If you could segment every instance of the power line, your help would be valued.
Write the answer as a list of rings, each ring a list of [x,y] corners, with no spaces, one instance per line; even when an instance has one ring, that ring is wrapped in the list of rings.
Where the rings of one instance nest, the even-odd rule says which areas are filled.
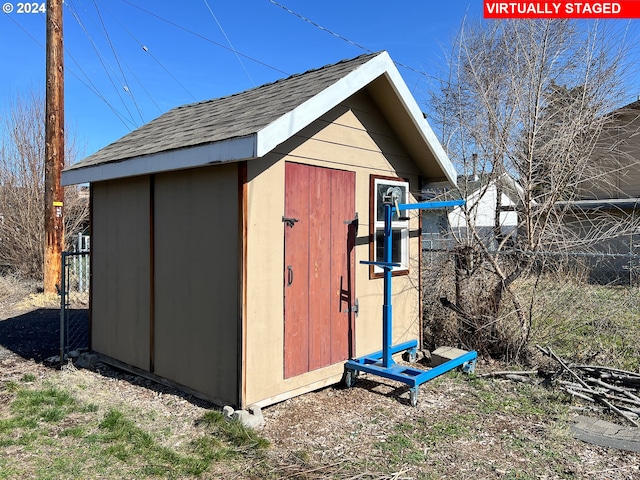
[[[229,47],[219,43],[189,29],[164,18],[156,14],[134,4],[127,0],[121,0],[125,3],[143,12],[160,20],[206,41],[226,50],[233,52],[242,57],[290,77],[290,73],[268,64],[241,52],[235,51]]]
[[[214,19],[235,55],[254,87],[256,85],[248,70],[247,69],[237,51],[230,40],[216,16],[212,10],[207,0],[203,0],[213,18]]]
[[[124,98],[120,95],[120,90],[115,84],[114,80],[105,66],[105,61],[113,75],[122,86],[123,91],[129,95],[136,109],[142,123],[144,123],[144,119],[136,101],[129,87],[129,83],[120,64],[119,56],[115,50],[105,26],[101,15],[94,1],[98,16],[102,25],[103,32],[100,25],[98,25],[89,11],[83,7],[84,11],[97,30],[101,32],[109,44],[123,79],[119,78],[118,74],[107,61],[106,56],[100,52],[88,29],[80,19],[79,11],[70,10],[76,21],[81,27],[90,42],[104,69],[107,76],[129,116],[130,121],[134,127],[138,126],[131,113]],[[132,73],[132,69],[127,65],[123,58],[122,62]],[[142,83],[138,81],[143,89]],[[149,93],[144,91],[151,97]]]
[[[366,47],[355,42],[325,27],[279,3],[274,0],[269,0],[270,3],[279,7],[289,13],[319,29],[347,43],[368,53],[375,53]],[[394,64],[400,67],[407,69],[425,77],[440,81],[440,79],[425,72],[396,61],[394,61]]]
[[[76,73],[70,68],[64,68],[91,92],[106,104],[125,127],[129,130],[133,129],[125,121],[125,117],[102,95],[82,68],[79,63],[65,46],[65,52],[87,80],[86,82]],[[14,20],[11,15],[5,15],[18,27],[37,45],[44,50],[45,46],[38,40],[20,24]]]
[[[139,85],[140,87],[146,94],[159,112],[159,113],[163,113],[162,109],[161,108],[155,100],[151,94],[145,87],[144,85],[135,73],[135,72],[127,63],[123,61],[124,64],[127,69]]]
[[[317,28],[334,36],[339,39],[344,41],[368,53],[374,53],[373,51],[343,36],[324,27],[319,24],[279,3],[274,0],[269,0],[270,3],[279,7],[287,12],[312,25]]]
[[[108,42],[117,64],[121,74],[124,81],[124,87],[125,91],[129,94],[134,105],[140,117],[142,123],[145,124],[144,119],[141,111],[136,101],[134,96],[133,91],[130,87],[125,74],[120,63],[116,50],[112,42],[103,20],[102,16],[98,8],[97,4],[95,0],[92,0],[104,32],[106,38]]]
[[[143,51],[149,55],[171,78],[195,101],[197,101],[196,97],[163,65],[158,58],[153,55],[148,47],[144,44],[129,30],[118,20],[117,16],[115,16],[107,9],[106,9],[108,13],[112,16],[124,31],[141,47]],[[157,103],[152,99],[160,111],[161,110]]]
[[[127,112],[131,121],[136,127],[138,126],[131,113],[126,103],[122,97],[119,90],[115,84],[105,64],[103,57],[93,39],[88,31],[86,27],[72,7],[70,1],[65,2],[72,15],[87,37],[107,76],[115,91]]]

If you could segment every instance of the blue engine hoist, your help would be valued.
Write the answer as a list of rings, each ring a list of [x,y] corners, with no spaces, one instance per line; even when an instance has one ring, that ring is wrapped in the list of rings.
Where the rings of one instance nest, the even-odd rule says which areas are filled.
[[[343,380],[348,388],[353,387],[358,372],[365,372],[401,382],[409,386],[409,399],[412,406],[417,406],[418,390],[420,385],[460,366],[465,372],[470,373],[474,371],[477,358],[477,352],[471,351],[448,361],[429,370],[424,370],[397,364],[392,357],[395,353],[408,352],[410,362],[416,362],[418,342],[413,340],[396,345],[392,345],[392,291],[391,287],[392,269],[401,264],[392,262],[392,220],[393,214],[410,210],[439,209],[464,205],[465,200],[435,201],[411,204],[399,204],[400,194],[390,187],[383,198],[384,214],[383,261],[361,261],[360,264],[373,265],[383,268],[384,274],[384,284],[382,350],[375,353],[346,361]]]

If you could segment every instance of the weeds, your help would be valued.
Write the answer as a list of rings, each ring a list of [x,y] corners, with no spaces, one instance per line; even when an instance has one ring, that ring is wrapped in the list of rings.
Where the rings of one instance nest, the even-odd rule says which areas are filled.
[[[112,408],[102,414],[95,404],[78,402],[69,392],[48,384],[35,387],[25,383],[36,379],[24,376],[22,385],[15,382],[4,383],[0,392],[10,395],[9,415],[0,419],[0,447],[28,448],[38,452],[35,461],[23,463],[14,458],[5,458],[0,461],[0,479],[33,476],[40,478],[93,477],[100,471],[99,477],[115,477],[124,471],[136,478],[160,477],[167,478],[181,478],[202,475],[214,462],[243,457],[268,446],[268,442],[253,431],[236,422],[227,422],[220,412],[207,412],[197,423],[198,435],[187,442],[183,448],[172,448],[162,445],[155,436],[141,426],[122,410]],[[59,454],[64,447],[64,455]]]
[[[552,347],[561,357],[582,363],[597,363],[636,372],[640,367],[640,346],[637,341],[640,331],[640,325],[636,320],[640,314],[640,293],[636,278],[617,278],[620,272],[601,265],[597,270],[603,277],[596,280],[592,266],[579,264],[574,257],[570,268],[562,263],[546,263],[546,270],[535,269],[523,275],[512,284],[511,289],[516,292],[525,317],[531,325],[526,337],[529,347],[539,344]],[[455,271],[452,258],[442,255],[426,265],[423,285],[430,287],[424,290],[424,317],[425,347],[430,350],[443,345],[457,346],[491,353],[497,360],[537,363],[535,348],[513,349],[508,345],[517,345],[523,331],[511,296],[505,293],[501,299],[500,308],[494,313],[471,314],[485,305],[486,299],[472,291],[464,292],[464,304],[455,306],[457,310],[443,306],[458,298],[459,289],[464,290],[465,284],[455,284]],[[478,268],[479,284],[488,273]],[[614,283],[606,283],[604,277],[608,278]]]
[[[226,421],[222,413],[218,411],[209,411],[196,423],[205,426],[210,430],[212,434],[227,440],[232,446],[244,448],[255,448],[262,449],[269,446],[269,442],[265,439],[259,436],[255,431],[244,426],[242,423],[235,421],[230,422]]]

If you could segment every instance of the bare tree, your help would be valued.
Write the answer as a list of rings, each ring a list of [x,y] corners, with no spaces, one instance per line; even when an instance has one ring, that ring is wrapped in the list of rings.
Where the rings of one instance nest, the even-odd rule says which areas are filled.
[[[43,270],[44,230],[44,100],[41,94],[32,91],[19,94],[10,99],[1,119],[0,144],[0,268],[27,277],[41,279]],[[70,237],[85,225],[88,218],[88,198],[83,198],[78,187],[68,187],[65,192],[65,228]],[[67,142],[67,150],[64,156],[72,163],[77,157],[77,151],[74,139],[70,138]]]
[[[449,303],[458,313],[470,342],[497,355],[520,355],[529,339],[531,324],[531,305],[524,304],[513,284],[532,264],[533,252],[567,249],[571,236],[564,217],[573,209],[572,202],[587,183],[599,178],[601,185],[608,182],[605,157],[619,157],[620,150],[602,145],[603,134],[612,122],[612,113],[623,98],[627,46],[623,35],[614,31],[610,24],[561,20],[505,20],[476,23],[464,22],[454,42],[448,61],[446,78],[432,96],[433,114],[429,120],[440,130],[443,144],[464,175],[460,188],[465,197],[469,192],[469,180],[484,179],[479,195],[485,195],[491,185],[495,196],[493,231],[487,234],[476,228],[477,203],[468,205],[465,211],[466,228],[459,231],[456,265],[456,301]],[[517,235],[504,235],[500,228],[503,211],[501,201],[505,175],[518,181],[519,186],[510,192],[517,202],[518,222]],[[622,225],[617,220],[617,228],[603,230],[602,223],[593,222],[594,231],[581,233],[579,239],[602,239],[603,235],[619,234],[633,225]],[[515,331],[506,332],[497,330],[500,315],[518,319]],[[511,255],[495,255],[508,249]]]

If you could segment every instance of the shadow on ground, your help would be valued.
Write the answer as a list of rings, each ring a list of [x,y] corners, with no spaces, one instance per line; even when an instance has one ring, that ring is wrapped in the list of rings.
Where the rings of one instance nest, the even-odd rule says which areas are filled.
[[[42,362],[46,359],[60,353],[60,309],[53,309],[41,308],[23,314],[0,321],[0,346],[26,359],[32,359],[38,362]],[[70,348],[80,348],[88,346],[88,310],[82,309],[70,310],[69,323],[69,331],[72,336]]]
[[[53,309],[41,308],[4,320],[0,320],[0,360],[4,350],[10,351],[24,359],[44,363],[47,358],[54,357],[59,358],[60,350],[60,309]],[[125,381],[133,385],[142,387],[160,393],[169,393],[174,394],[202,408],[216,408],[211,402],[197,398],[174,387],[168,386],[138,375],[104,363],[99,363],[94,370],[102,376]],[[88,348],[89,330],[88,309],[70,309],[68,318],[69,332],[69,347],[68,351]]]

